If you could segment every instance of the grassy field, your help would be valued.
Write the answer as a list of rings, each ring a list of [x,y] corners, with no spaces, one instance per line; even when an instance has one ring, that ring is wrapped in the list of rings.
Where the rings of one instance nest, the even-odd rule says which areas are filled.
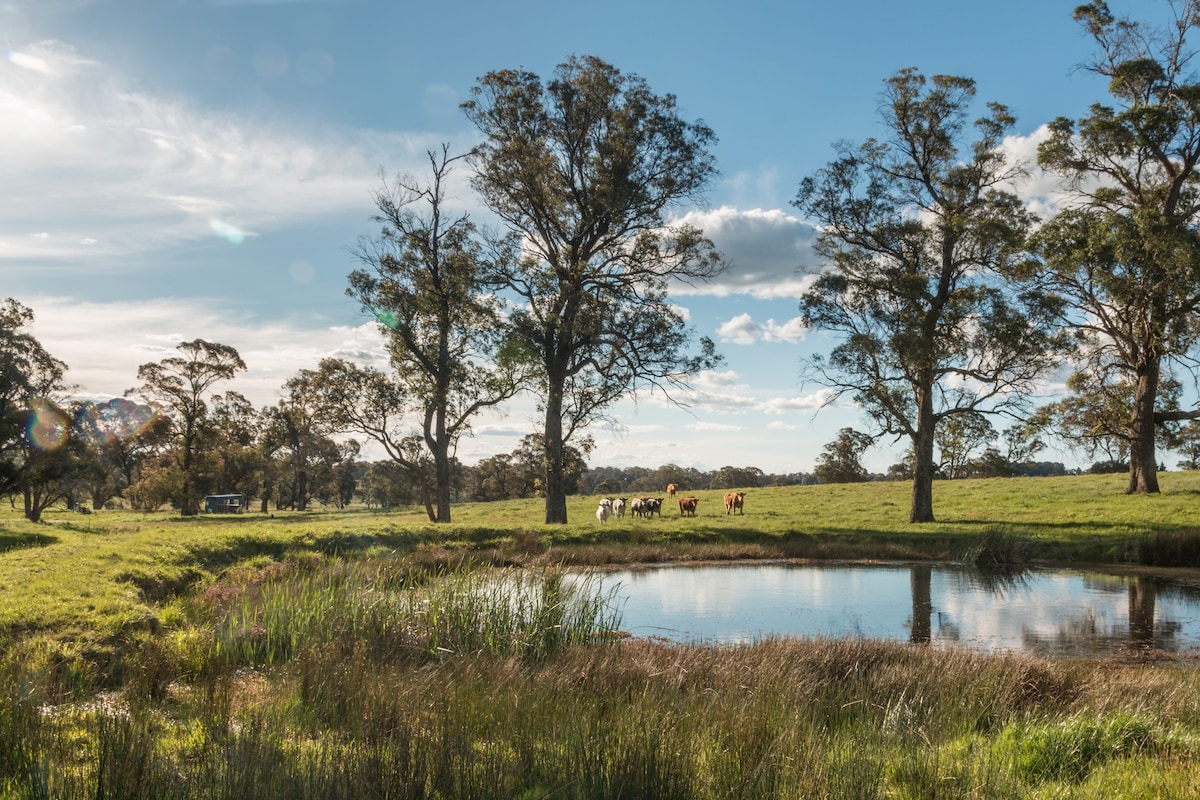
[[[1054,662],[864,641],[769,641],[741,647],[702,648],[621,639],[608,610],[564,589],[557,577],[561,565],[760,558],[959,559],[974,558],[1168,567],[1200,574],[1200,474],[1166,473],[1160,496],[1124,496],[1124,476],[946,482],[935,485],[936,524],[909,525],[906,483],[750,489],[743,516],[726,516],[718,490],[685,493],[700,498],[698,516],[596,521],[595,498],[572,498],[569,526],[544,526],[540,500],[455,506],[453,525],[431,526],[419,508],[387,513],[362,509],[183,519],[168,513],[51,511],[39,526],[0,510],[0,797],[698,797],[1200,797],[1200,677],[1190,660],[1147,663]],[[497,584],[497,567],[523,578]]]

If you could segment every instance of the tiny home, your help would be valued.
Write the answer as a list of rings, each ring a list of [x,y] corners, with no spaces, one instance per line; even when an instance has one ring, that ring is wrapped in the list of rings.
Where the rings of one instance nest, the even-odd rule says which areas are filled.
[[[243,495],[239,494],[225,494],[223,495],[211,495],[205,497],[205,513],[241,513],[242,507]]]

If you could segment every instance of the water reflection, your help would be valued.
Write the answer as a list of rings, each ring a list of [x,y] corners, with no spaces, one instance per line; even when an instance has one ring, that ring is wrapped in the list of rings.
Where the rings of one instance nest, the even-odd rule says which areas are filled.
[[[770,636],[855,636],[900,640],[930,646],[962,645],[986,652],[1010,650],[1049,655],[1111,655],[1153,651],[1182,653],[1200,650],[1200,590],[1156,579],[1063,571],[1028,571],[1016,576],[986,576],[954,566],[803,566],[776,564],[636,569],[606,574],[599,585],[604,592],[616,585],[624,629],[636,636],[660,636],[683,642],[743,642]]]

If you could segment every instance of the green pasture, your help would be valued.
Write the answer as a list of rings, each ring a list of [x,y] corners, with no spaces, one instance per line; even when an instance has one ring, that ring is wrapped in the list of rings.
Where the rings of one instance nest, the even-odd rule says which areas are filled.
[[[211,583],[232,567],[261,565],[304,556],[397,557],[440,566],[465,561],[498,564],[590,564],[760,558],[961,559],[981,537],[998,534],[1016,541],[1028,560],[1200,567],[1200,473],[1165,473],[1159,496],[1124,495],[1124,475],[938,482],[935,487],[936,524],[907,523],[909,485],[903,482],[754,488],[746,490],[744,514],[725,514],[722,490],[682,490],[679,495],[700,498],[696,517],[683,517],[667,498],[661,517],[612,519],[602,526],[595,517],[596,497],[571,497],[567,526],[544,525],[542,500],[456,504],[452,525],[431,525],[419,507],[383,511],[364,508],[183,517],[170,512],[98,511],[87,515],[53,508],[41,524],[27,523],[13,508],[0,509],[0,632],[45,631],[75,639],[103,638],[155,625],[164,603],[193,587]]]
[[[1117,662],[1059,661],[857,640],[767,641],[736,647],[694,647],[620,638],[611,608],[559,580],[561,565],[761,558],[808,558],[1048,561],[1200,569],[1200,474],[1168,473],[1157,496],[1123,495],[1123,476],[945,482],[935,487],[936,524],[908,525],[908,485],[896,483],[749,489],[743,515],[725,515],[722,490],[683,491],[701,500],[694,519],[667,505],[661,518],[596,521],[596,497],[572,498],[568,526],[545,526],[540,500],[455,506],[453,525],[430,525],[421,509],[318,511],[183,518],[167,513],[53,511],[35,526],[7,507],[0,514],[0,800],[47,798],[804,798],[1078,798],[1195,797],[1200,755],[1200,674],[1190,656]]]

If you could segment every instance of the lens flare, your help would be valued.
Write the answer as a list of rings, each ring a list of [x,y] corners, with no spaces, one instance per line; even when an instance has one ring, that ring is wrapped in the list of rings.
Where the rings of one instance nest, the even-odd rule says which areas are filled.
[[[36,448],[44,450],[53,450],[59,448],[66,441],[70,427],[70,420],[64,413],[46,400],[39,399],[32,402],[33,412],[27,427],[27,434],[29,442]]]
[[[375,320],[381,325],[390,329],[395,330],[399,324],[399,317],[393,311],[386,309],[374,309]]]
[[[219,219],[214,218],[209,221],[209,228],[219,236],[224,238],[233,244],[241,244],[244,240],[246,236],[245,232],[241,229],[231,224]]]
[[[95,444],[104,444],[135,439],[150,428],[161,415],[151,406],[139,404],[124,398],[114,398],[106,402],[87,405],[80,411],[76,421],[76,426],[80,433]]]

